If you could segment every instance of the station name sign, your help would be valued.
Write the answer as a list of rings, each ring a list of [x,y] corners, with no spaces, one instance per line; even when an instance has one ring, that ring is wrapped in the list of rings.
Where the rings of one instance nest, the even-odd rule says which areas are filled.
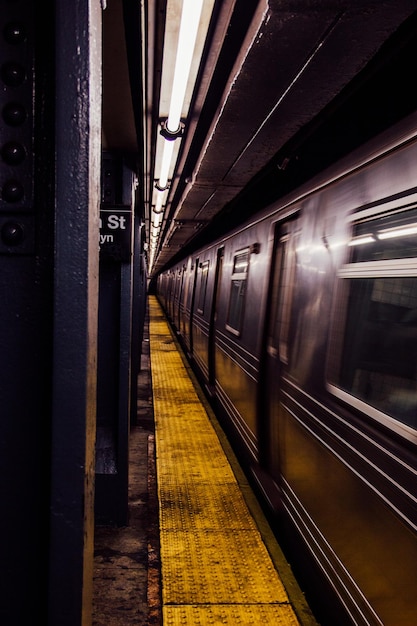
[[[130,207],[113,207],[100,209],[100,257],[122,261],[130,261],[132,246],[132,212]]]

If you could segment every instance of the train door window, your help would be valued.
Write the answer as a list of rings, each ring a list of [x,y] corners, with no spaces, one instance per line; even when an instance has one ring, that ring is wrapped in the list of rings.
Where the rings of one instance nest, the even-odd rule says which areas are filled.
[[[249,262],[249,247],[247,249],[240,251],[234,256],[230,290],[229,303],[226,327],[232,334],[240,335],[243,317]]]
[[[188,281],[187,290],[186,303],[186,307],[187,311],[190,311],[191,307],[192,298],[193,292],[194,270],[194,264],[192,264],[188,273]]]
[[[181,286],[181,281],[182,273],[181,268],[176,271],[174,278],[174,301],[177,302],[179,298],[180,294]]]
[[[185,265],[184,267],[179,268],[177,278],[177,292],[176,297],[177,307],[176,312],[178,328],[180,326],[181,310],[182,301],[185,275]]]
[[[204,312],[205,303],[207,287],[209,267],[209,261],[204,261],[206,262],[201,263],[200,270],[201,268],[200,275],[199,285],[198,298],[197,309],[198,313],[203,314]]]
[[[380,217],[371,216],[355,222],[350,243],[350,260],[340,271],[334,329],[332,335],[328,373],[331,381],[330,388],[334,393],[404,435],[415,439],[417,421],[417,207],[406,210],[398,210]]]
[[[291,308],[293,300],[295,280],[295,269],[294,248],[297,234],[292,232],[296,225],[295,220],[284,224],[277,224],[275,239],[276,243],[273,262],[273,282],[271,290],[271,312],[267,346],[267,350],[270,356],[279,358],[281,362],[288,363],[288,343],[291,314]]]

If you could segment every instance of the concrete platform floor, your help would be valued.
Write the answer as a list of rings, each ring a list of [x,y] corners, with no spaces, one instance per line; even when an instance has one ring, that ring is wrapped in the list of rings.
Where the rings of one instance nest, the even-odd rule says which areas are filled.
[[[154,427],[149,352],[149,330],[147,321],[145,328],[141,360],[141,371],[138,378],[137,423],[132,427],[130,440],[129,479],[129,524],[125,527],[96,527],[95,534],[93,620],[93,626],[148,626],[161,624],[160,577],[158,507],[156,484],[154,448]]]

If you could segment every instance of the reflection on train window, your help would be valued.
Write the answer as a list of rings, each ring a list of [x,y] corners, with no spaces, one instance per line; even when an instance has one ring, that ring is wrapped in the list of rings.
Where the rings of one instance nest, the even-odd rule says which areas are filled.
[[[186,310],[189,311],[191,307],[191,299],[193,291],[192,286],[192,282],[194,278],[194,274],[193,271],[194,267],[192,265],[191,268],[187,276],[187,282],[186,303]]]
[[[238,253],[234,256],[229,303],[226,327],[232,333],[239,335],[241,331],[243,316],[247,277],[249,264],[249,248]]]
[[[207,285],[209,266],[209,261],[205,261],[207,262],[202,263],[200,267],[201,271],[200,270],[200,275],[198,295],[197,311],[201,314],[205,313],[204,312],[205,302],[206,297]]]
[[[411,210],[397,212],[388,216],[382,217],[377,220],[373,219],[364,220],[354,226],[353,236],[350,245],[352,249],[352,263],[403,258],[417,258],[417,209]]]
[[[340,325],[338,372],[334,381],[338,387],[379,411],[413,428],[417,427],[417,213],[413,210],[357,224],[353,231],[351,262],[340,271],[344,296],[343,315],[346,321]]]
[[[183,273],[182,269],[178,269],[176,275],[175,274],[174,292],[174,296],[173,301],[174,303],[178,301],[180,297],[181,294],[182,282]]]
[[[288,341],[290,329],[291,311],[296,281],[295,271],[296,267],[294,259],[297,235],[293,233],[290,238],[291,227],[295,230],[292,222],[282,225],[278,223],[276,235],[278,241],[275,253],[273,271],[273,282],[271,294],[271,314],[267,350],[271,357],[279,357],[280,361],[288,364]]]

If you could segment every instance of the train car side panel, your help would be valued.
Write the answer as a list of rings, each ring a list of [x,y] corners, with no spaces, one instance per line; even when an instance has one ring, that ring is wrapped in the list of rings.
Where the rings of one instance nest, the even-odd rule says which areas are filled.
[[[407,188],[413,181],[403,174],[410,170],[405,164],[390,191],[405,196],[394,204],[387,199],[379,198],[382,208],[370,202],[357,215],[358,226],[352,229],[351,206],[356,201],[359,207],[370,191],[380,170],[388,167],[386,161],[336,184],[305,202],[301,208],[301,227],[281,232],[281,250],[275,253],[282,282],[275,281],[279,293],[270,298],[277,313],[271,321],[271,336],[277,329],[275,342],[268,345],[268,392],[271,430],[270,469],[280,486],[286,516],[292,519],[308,550],[314,552],[316,563],[326,563],[325,574],[351,619],[355,624],[410,624],[416,608],[411,581],[417,577],[415,489],[412,478],[415,474],[415,457],[411,465],[398,448],[386,447],[385,430],[369,424],[369,416],[377,411],[367,409],[360,421],[354,408],[364,407],[366,401],[377,407],[387,409],[379,395],[401,398],[401,427],[391,424],[392,429],[415,442],[417,434],[409,429],[415,422],[415,397],[416,351],[413,342],[415,323],[414,317],[417,264],[416,239],[398,241],[400,229],[410,229],[410,239],[417,221]],[[327,353],[333,370],[338,359],[338,385],[344,389],[335,395],[348,402],[347,394],[352,394],[350,415],[327,396],[325,388],[325,366]],[[369,310],[371,297],[374,307],[383,308],[385,338],[375,342],[367,325],[368,313],[358,314],[362,308]],[[338,324],[338,349],[332,343],[328,353],[327,346],[335,296],[338,300],[337,314],[345,323],[345,345],[342,349]],[[362,246],[368,233],[384,233],[394,244],[377,244],[374,253]],[[352,294],[343,298],[335,286],[336,280],[351,281],[351,291],[361,289],[353,307]],[[356,269],[343,262],[352,248],[358,261]],[[385,378],[373,381],[377,391],[372,389],[365,368]],[[406,336],[411,352],[406,360],[399,336]],[[393,331],[400,357],[393,360],[392,337],[387,328]],[[373,324],[381,324],[375,311],[371,314]],[[392,349],[381,354],[387,340]],[[379,222],[372,218],[378,210],[382,215]],[[404,457],[399,463],[393,460],[399,453]],[[342,351],[347,365],[341,370]],[[373,358],[361,359],[359,355],[364,352]],[[380,419],[382,426],[389,424],[389,418]],[[388,467],[396,479],[389,480]],[[399,552],[402,556],[400,572],[398,566]],[[391,158],[402,160],[401,154]],[[406,255],[406,260],[394,258]]]
[[[230,416],[248,451],[254,459],[258,459],[257,402],[257,392],[258,388],[260,339],[262,331],[258,321],[263,317],[263,299],[265,290],[267,253],[267,223],[262,223],[244,231],[227,240],[224,245],[224,257],[215,327],[216,331],[215,352],[216,374],[216,396],[220,401],[225,412]]]

